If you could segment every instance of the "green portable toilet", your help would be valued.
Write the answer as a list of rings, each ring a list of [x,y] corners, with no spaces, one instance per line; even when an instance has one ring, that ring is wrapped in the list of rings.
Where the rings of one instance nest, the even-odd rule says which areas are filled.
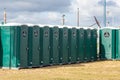
[[[18,68],[20,64],[19,62],[20,60],[19,53],[20,55],[19,51],[20,53],[19,47],[20,49],[19,45],[20,47],[20,27],[16,26],[2,26],[1,29],[1,38],[3,50],[3,68]]]
[[[50,29],[50,47],[51,45],[50,53],[50,57],[51,55],[50,60],[50,64],[59,64],[59,28],[56,26]]]
[[[85,43],[85,49],[84,58],[85,62],[88,61],[92,60],[91,59],[91,45],[92,47],[91,42],[91,29],[86,29],[84,35],[85,33],[84,37],[85,35],[84,39]]]
[[[41,35],[40,39],[41,37],[40,43],[41,47],[40,58],[41,59],[40,62],[41,66],[46,66],[50,65],[50,30],[48,26],[44,26],[46,27],[42,27],[40,31],[41,31],[41,33],[40,37]]]
[[[69,29],[69,35],[68,33],[69,37],[69,62],[72,63],[76,63],[77,61],[77,29],[75,28],[71,28],[73,29]]]
[[[40,55],[39,54],[40,48],[39,43],[40,39],[39,41],[40,37],[39,39],[39,33],[40,29],[39,31],[39,26],[31,26],[33,27],[29,27],[29,34],[28,32],[29,36],[29,41],[28,39],[29,43],[28,46],[29,44],[29,53],[28,58],[29,56],[28,60],[29,64],[28,62],[29,66],[34,67],[38,67],[40,64],[39,60],[40,62],[39,57]]]
[[[60,44],[59,54],[60,64],[67,64],[68,62],[68,47],[69,49],[68,42],[68,28],[66,27],[62,28],[60,28],[60,37],[59,46]]]
[[[91,32],[91,46],[92,44],[91,49],[91,61],[93,61],[97,60],[97,29],[92,29]]]
[[[115,55],[115,29],[108,28],[104,28],[100,30],[100,58],[103,59],[114,59]]]
[[[28,55],[27,57],[28,51],[28,42],[27,44],[28,38],[28,31],[27,26],[23,25],[24,26],[5,26],[1,27],[1,37],[3,49],[3,68],[24,68],[28,67],[28,63],[27,65],[28,61],[27,62],[28,58],[27,60]]]
[[[115,59],[120,60],[120,29],[116,29],[116,41],[115,46],[116,44],[115,49],[116,47],[115,51],[116,51]]]
[[[28,44],[28,26],[27,25],[24,25],[20,26],[20,63],[19,67],[22,68],[27,68],[28,66],[28,53],[29,49]]]
[[[77,30],[77,35],[78,33],[77,42],[78,48],[77,53],[78,51],[77,56],[77,61],[82,62],[84,62],[84,56],[85,52],[84,54],[85,49],[85,45],[84,38],[85,37],[84,34],[84,29],[82,28],[78,29]]]

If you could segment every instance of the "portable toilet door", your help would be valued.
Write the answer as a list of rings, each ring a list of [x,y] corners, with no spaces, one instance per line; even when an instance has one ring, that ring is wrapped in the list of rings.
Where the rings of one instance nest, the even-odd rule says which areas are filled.
[[[86,62],[87,62],[91,60],[91,29],[86,29],[85,32],[85,40],[84,38],[85,44],[85,53],[84,55],[85,59],[84,57],[85,61]]]
[[[41,52],[40,57],[41,61],[40,65],[41,63],[41,66],[46,66],[50,65],[50,30],[48,26],[43,26],[45,27],[42,27],[40,31],[41,31],[41,39],[40,43],[41,47]]]
[[[100,32],[100,58],[103,59],[111,59],[109,60],[114,59],[115,55],[115,29],[105,28],[106,29],[101,29]]]
[[[28,26],[24,25],[22,25],[20,29],[21,32],[20,37],[20,68],[27,68],[28,66],[28,49],[29,51],[28,44]]]
[[[59,64],[59,28],[56,26],[50,29],[50,47],[51,45],[50,53],[50,57],[51,55],[50,60],[50,64],[57,65],[55,64]]]
[[[33,26],[33,32],[32,30],[33,38],[32,45],[33,43],[32,48],[33,46],[32,50],[32,54],[33,52],[32,57],[32,66],[34,67],[38,67],[40,65],[39,62],[39,26]]]
[[[66,27],[62,28],[60,30],[60,39],[59,46],[60,44],[59,54],[60,64],[67,64],[68,62],[68,47],[69,49],[68,42],[68,28]]]
[[[84,33],[84,29],[82,28],[81,28],[77,30],[77,35],[78,33],[77,42],[78,48],[77,52],[78,50],[77,59],[79,62],[84,62],[84,57],[85,59],[84,53],[85,55],[84,50],[85,52],[85,46],[84,37],[85,37]]]
[[[73,29],[69,29],[69,62],[72,63],[76,63],[77,61],[77,32],[76,28],[71,28]]]
[[[28,43],[29,47],[29,66],[34,67],[38,67],[40,65],[39,60],[40,62],[39,57],[39,26],[31,26],[33,27],[29,27],[29,34],[28,32],[29,36],[29,45]]]
[[[91,38],[92,43],[90,44],[92,45],[91,52],[92,53],[91,56],[91,60],[93,61],[97,60],[97,29],[92,29],[91,34],[92,37]]]

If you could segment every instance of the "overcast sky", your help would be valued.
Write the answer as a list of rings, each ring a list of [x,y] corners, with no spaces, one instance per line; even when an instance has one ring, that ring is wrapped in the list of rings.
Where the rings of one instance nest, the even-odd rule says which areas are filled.
[[[61,25],[62,19],[62,15],[65,14],[65,24],[67,25],[76,26],[76,22],[77,10],[78,7],[80,10],[80,25],[83,26],[89,26],[95,23],[93,16],[96,16],[102,26],[103,24],[103,1],[105,0],[0,0],[0,22],[4,21],[3,20],[3,16],[4,8],[6,8],[7,14],[7,22],[10,22],[15,23],[13,22],[20,23],[25,23],[42,24],[60,25]],[[110,22],[110,26],[119,26],[120,24],[120,0],[106,0],[107,2],[107,13],[109,10],[109,14],[107,16],[107,22]]]

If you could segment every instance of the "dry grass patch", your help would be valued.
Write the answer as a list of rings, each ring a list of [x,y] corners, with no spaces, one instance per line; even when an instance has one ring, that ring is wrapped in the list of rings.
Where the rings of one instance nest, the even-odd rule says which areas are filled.
[[[36,69],[30,69],[14,70],[4,70],[0,69],[0,80],[120,80],[120,61],[101,61],[99,62],[86,63],[78,64],[69,65],[57,66],[48,67]]]

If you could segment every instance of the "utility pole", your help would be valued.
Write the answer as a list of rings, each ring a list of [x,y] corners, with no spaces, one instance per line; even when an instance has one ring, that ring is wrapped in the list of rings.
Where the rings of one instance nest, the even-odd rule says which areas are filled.
[[[79,28],[79,8],[77,8],[78,12],[77,10],[77,25]]]
[[[4,8],[4,24],[6,24],[7,20],[6,8]]]
[[[104,0],[104,27],[106,27],[106,0]]]
[[[107,22],[106,26],[110,26],[110,22],[109,19],[110,15],[109,17],[110,11],[107,11],[107,18],[108,18],[106,22]]]
[[[63,13],[62,18],[62,25],[65,25],[65,15]]]

